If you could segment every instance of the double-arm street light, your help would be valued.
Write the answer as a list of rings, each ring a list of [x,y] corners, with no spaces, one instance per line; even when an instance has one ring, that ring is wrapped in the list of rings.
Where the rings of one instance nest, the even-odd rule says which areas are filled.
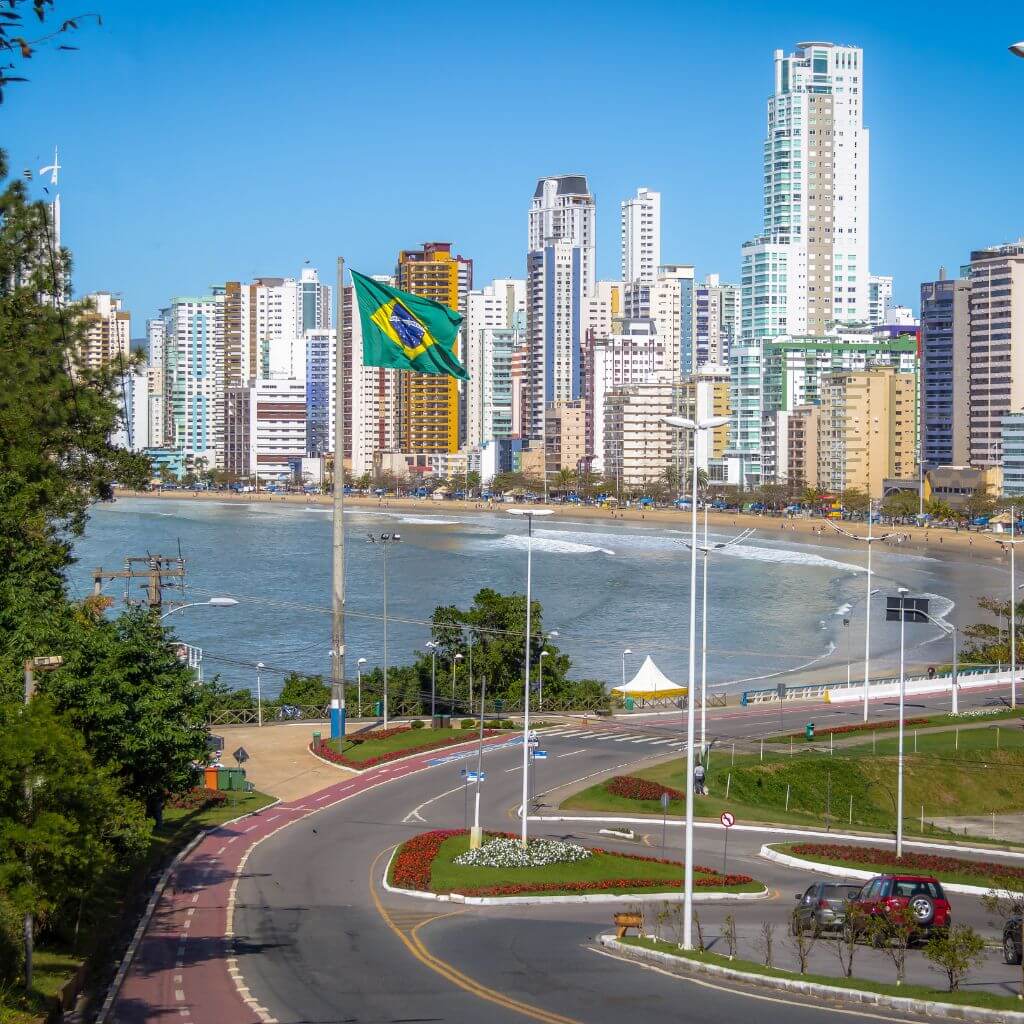
[[[521,823],[521,844],[526,847],[528,840],[529,758],[529,722],[531,673],[530,668],[532,609],[532,537],[533,519],[538,516],[545,516],[553,514],[551,509],[507,509],[510,514],[527,517],[528,524],[526,610],[525,646],[523,744]]]
[[[684,859],[684,921],[683,948],[692,950],[693,882],[694,751],[695,739],[695,725],[693,711],[693,695],[696,672],[697,526],[697,441],[700,432],[712,430],[729,422],[728,416],[714,416],[696,420],[678,416],[669,416],[662,419],[668,426],[689,431],[693,434],[693,450],[691,512],[690,616],[689,627],[689,678],[687,696],[686,813]]]
[[[1018,57],[1024,58],[1024,41],[1021,41],[1008,46],[1011,53]]]

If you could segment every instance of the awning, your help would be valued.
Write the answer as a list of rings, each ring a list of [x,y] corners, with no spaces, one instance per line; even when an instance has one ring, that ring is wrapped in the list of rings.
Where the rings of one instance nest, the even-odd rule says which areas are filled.
[[[667,678],[648,655],[634,677],[623,686],[613,688],[611,692],[618,695],[651,699],[686,695],[689,688],[678,685]]]

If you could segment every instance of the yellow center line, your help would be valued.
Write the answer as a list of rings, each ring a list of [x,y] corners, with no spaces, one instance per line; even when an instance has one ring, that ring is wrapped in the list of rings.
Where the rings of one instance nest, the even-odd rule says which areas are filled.
[[[430,953],[418,935],[420,928],[439,919],[463,913],[459,910],[438,914],[417,924],[407,936],[395,923],[379,898],[376,884],[379,861],[393,849],[389,847],[377,854],[370,867],[369,888],[376,909],[387,926],[402,942],[417,960],[458,987],[480,998],[546,1024],[582,1024],[576,1020],[556,1014],[514,999],[485,986],[464,974],[448,963]]]

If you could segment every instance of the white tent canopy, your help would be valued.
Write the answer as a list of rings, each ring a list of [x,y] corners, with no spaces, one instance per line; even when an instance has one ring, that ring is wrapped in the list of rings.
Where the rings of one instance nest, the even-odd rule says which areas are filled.
[[[613,688],[612,692],[619,695],[650,699],[683,695],[687,694],[687,687],[681,686],[668,679],[656,665],[652,658],[648,655],[634,677],[623,686]]]

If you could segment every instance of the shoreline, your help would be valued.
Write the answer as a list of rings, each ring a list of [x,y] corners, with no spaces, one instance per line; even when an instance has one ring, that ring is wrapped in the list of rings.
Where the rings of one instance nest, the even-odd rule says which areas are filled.
[[[899,544],[880,541],[877,550],[886,553],[924,555],[941,560],[965,556],[971,560],[996,566],[1008,565],[1008,556],[1003,553],[994,534],[934,527],[878,527],[875,536],[891,532],[908,538]],[[865,546],[833,530],[820,518],[801,517],[789,518],[738,512],[708,512],[708,523],[711,528],[755,529],[754,541],[771,539],[814,546],[818,545],[864,551]],[[264,494],[211,491],[139,491],[117,490],[114,498],[213,502],[238,505],[286,504],[329,508],[333,502],[330,495]],[[346,506],[370,511],[476,515],[501,513],[512,505],[451,499],[440,501],[429,499],[346,496]],[[690,524],[689,512],[673,509],[608,509],[591,506],[553,505],[555,512],[596,522],[628,523],[685,528]],[[867,523],[844,522],[841,528],[856,537],[866,537]]]

